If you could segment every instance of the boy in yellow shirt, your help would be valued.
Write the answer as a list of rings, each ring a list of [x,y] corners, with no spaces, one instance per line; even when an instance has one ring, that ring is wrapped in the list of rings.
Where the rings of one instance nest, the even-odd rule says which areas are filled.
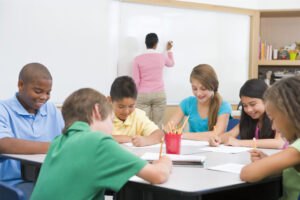
[[[111,87],[109,100],[112,102],[114,113],[113,127],[113,131],[112,136],[120,143],[126,143],[131,142],[135,146],[145,146],[160,143],[161,139],[163,136],[163,132],[147,117],[145,112],[137,108],[135,108],[137,96],[137,91],[136,86],[132,78],[128,76],[122,76],[117,78],[116,78]]]

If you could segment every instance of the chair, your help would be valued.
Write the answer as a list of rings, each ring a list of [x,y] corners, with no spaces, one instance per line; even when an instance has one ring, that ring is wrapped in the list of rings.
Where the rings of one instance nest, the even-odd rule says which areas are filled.
[[[227,133],[229,131],[237,125],[240,121],[241,120],[237,119],[233,118],[234,119],[229,119],[229,124],[228,122],[227,131],[226,129]]]
[[[21,190],[12,186],[9,185],[3,182],[0,182],[0,192],[1,200],[26,200],[25,196]]]

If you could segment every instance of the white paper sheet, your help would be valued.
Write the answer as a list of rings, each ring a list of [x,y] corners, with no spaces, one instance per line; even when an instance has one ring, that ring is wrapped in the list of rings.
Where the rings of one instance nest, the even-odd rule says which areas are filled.
[[[212,170],[227,172],[240,174],[240,173],[242,169],[245,165],[241,164],[231,163],[226,163],[228,164],[224,164],[212,167],[207,168],[207,169]]]
[[[161,147],[161,143],[152,145],[139,147],[133,146],[133,144],[131,143],[122,143],[125,145],[132,148],[160,148]],[[165,147],[165,144],[163,144],[163,147]]]
[[[250,150],[253,148],[243,147],[237,147],[221,145],[217,147],[206,147],[201,149],[201,150],[206,151],[216,152],[225,153],[238,153]]]
[[[206,141],[202,141],[188,140],[181,140],[181,146],[207,146],[210,144]]]

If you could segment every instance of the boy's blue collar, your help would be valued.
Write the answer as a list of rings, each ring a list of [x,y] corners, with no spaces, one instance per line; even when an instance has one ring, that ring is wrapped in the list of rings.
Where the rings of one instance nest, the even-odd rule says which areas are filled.
[[[33,114],[28,112],[19,101],[17,97],[18,93],[18,91],[13,98],[14,102],[13,100],[13,105],[11,107],[12,111],[13,110],[20,115],[29,116],[29,115],[33,115]],[[42,116],[46,116],[47,114],[46,104],[47,102],[37,111],[37,115],[40,114]]]

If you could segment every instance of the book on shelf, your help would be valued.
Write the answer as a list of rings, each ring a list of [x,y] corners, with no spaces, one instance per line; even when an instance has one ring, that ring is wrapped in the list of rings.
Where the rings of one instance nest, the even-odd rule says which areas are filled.
[[[259,60],[272,60],[273,50],[273,49],[272,45],[268,44],[267,41],[263,42],[260,39],[259,46]]]

